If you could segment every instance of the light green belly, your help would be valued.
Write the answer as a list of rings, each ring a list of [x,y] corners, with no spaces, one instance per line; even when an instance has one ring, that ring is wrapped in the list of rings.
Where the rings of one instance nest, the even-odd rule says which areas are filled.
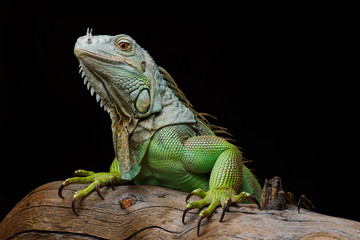
[[[209,174],[191,173],[185,170],[182,166],[180,161],[166,161],[159,162],[159,160],[153,159],[144,159],[141,165],[141,170],[138,175],[134,179],[135,185],[150,185],[161,186],[178,190],[186,192],[190,192],[195,189],[200,188],[204,190],[208,190],[208,184]]]

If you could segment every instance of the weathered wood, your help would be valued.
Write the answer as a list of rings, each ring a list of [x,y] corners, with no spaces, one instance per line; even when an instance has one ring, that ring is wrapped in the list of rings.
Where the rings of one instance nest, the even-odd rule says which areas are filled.
[[[186,217],[186,225],[182,224],[181,219],[185,203],[186,193],[160,187],[150,186],[117,186],[114,191],[109,187],[102,188],[103,200],[95,193],[84,199],[77,204],[78,216],[74,215],[71,209],[71,201],[73,193],[77,190],[82,189],[84,185],[77,184],[66,187],[63,192],[65,199],[58,198],[57,192],[61,182],[52,182],[39,187],[31,192],[18,203],[3,220],[0,225],[0,239],[91,239],[196,239],[197,210],[188,213]],[[254,204],[238,204],[238,206],[231,206],[222,223],[219,222],[221,208],[208,221],[204,220],[201,226],[200,238],[217,239],[308,239],[360,239],[360,223],[355,221],[327,216],[303,210],[298,215],[296,207],[290,206],[285,211],[265,210],[259,210]]]
[[[262,196],[262,200],[260,204],[262,209],[271,210],[285,210],[286,208],[286,204],[285,193],[282,188],[282,184],[281,179],[280,177],[273,177],[273,178],[269,180],[265,180],[265,182],[263,188]]]

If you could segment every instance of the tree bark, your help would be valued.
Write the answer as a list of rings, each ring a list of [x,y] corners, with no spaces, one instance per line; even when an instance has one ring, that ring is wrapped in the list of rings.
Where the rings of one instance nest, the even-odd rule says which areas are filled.
[[[2,221],[0,225],[0,240],[15,239],[134,239],[197,239],[196,229],[198,216],[198,210],[190,211],[185,218],[186,226],[181,221],[183,210],[186,206],[185,201],[186,193],[170,189],[154,186],[117,186],[114,192],[109,186],[101,189],[104,201],[95,192],[77,203],[78,217],[73,213],[71,207],[72,196],[76,190],[83,189],[84,185],[76,184],[67,186],[63,192],[64,200],[57,195],[61,181],[46,184],[32,191],[19,202]],[[260,210],[253,204],[238,204],[230,207],[222,223],[219,222],[221,208],[207,220],[203,220],[200,231],[200,239],[302,239],[360,239],[360,223],[355,221],[323,215],[305,210],[298,213],[296,207],[288,205],[288,209],[283,211],[269,210]]]

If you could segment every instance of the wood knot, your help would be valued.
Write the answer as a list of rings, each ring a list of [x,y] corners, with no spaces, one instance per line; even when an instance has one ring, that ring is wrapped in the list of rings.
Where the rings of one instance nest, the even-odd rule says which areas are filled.
[[[121,208],[124,209],[129,207],[133,205],[133,202],[131,198],[125,198],[119,201],[119,203]]]
[[[120,200],[119,199],[119,204],[122,209],[125,209],[133,205],[137,202],[137,200],[135,196],[131,195],[130,197],[126,197]]]

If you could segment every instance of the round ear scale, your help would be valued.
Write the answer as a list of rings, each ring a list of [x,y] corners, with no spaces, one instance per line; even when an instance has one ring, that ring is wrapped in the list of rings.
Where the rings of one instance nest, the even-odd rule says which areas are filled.
[[[143,114],[147,112],[150,106],[150,95],[148,89],[143,89],[138,96],[136,101],[135,106],[138,112],[143,113]]]

